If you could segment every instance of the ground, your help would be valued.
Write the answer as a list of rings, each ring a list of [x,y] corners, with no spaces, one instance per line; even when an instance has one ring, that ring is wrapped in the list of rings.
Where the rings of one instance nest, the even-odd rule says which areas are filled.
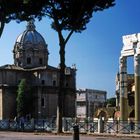
[[[68,134],[62,135],[51,134],[45,133],[32,133],[16,132],[11,132],[7,131],[9,132],[0,131],[0,140],[74,140],[72,134],[66,135]],[[127,135],[116,137],[117,136],[105,135],[107,136],[99,135],[98,136],[92,135],[80,135],[80,139],[78,140],[139,140],[140,136],[140,134],[137,138],[133,136]]]

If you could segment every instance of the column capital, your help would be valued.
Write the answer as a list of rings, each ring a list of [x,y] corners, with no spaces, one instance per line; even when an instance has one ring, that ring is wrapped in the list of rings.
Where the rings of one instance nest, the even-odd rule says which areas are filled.
[[[127,57],[125,56],[120,56],[120,63],[126,63],[126,61]]]
[[[134,57],[134,66],[135,76],[140,76],[140,54],[135,54]]]
[[[140,57],[140,54],[137,54],[137,52],[134,56],[134,60],[137,61],[139,61]]]
[[[127,57],[121,56],[120,58],[120,73],[122,70],[121,69],[123,68],[127,68]],[[124,70],[123,69],[123,71],[124,71]],[[125,69],[125,71],[126,71],[126,70]]]

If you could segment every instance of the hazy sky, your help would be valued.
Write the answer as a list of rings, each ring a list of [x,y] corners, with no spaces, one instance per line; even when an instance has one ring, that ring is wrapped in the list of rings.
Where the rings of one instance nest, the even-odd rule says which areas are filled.
[[[102,90],[106,90],[108,94],[106,95],[109,97],[115,96],[115,76],[119,69],[119,60],[120,52],[122,48],[122,36],[124,35],[136,33],[140,32],[140,0],[116,0],[116,6],[113,7],[102,12],[93,13],[93,17],[90,22],[87,26],[87,30],[80,33],[73,34],[66,47],[66,65],[71,66],[72,64],[76,64],[77,70],[77,78],[76,82],[77,84],[77,88],[88,88]],[[6,25],[4,31],[0,40],[0,65],[13,64],[13,55],[12,51],[17,37],[21,33],[26,29],[26,21],[19,24],[15,22],[11,22]],[[59,47],[57,33],[51,29],[50,24],[50,19],[45,18],[40,22],[36,21],[35,23],[37,31],[44,37],[46,42],[48,45],[48,49],[50,53],[49,58],[49,65],[55,66],[57,67],[59,63]],[[128,72],[133,71],[133,67],[132,60],[128,58]]]

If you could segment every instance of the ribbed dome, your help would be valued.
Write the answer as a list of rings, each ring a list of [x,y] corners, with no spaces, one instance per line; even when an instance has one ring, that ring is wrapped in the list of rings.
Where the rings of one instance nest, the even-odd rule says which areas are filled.
[[[35,26],[33,21],[29,21],[27,25],[26,30],[17,37],[14,48],[13,52],[14,54],[14,62],[16,66],[19,66],[25,68],[33,68],[42,66],[46,66],[48,63],[48,52],[47,45],[44,39],[40,33],[39,33],[35,30]]]
[[[29,21],[27,27],[27,28],[24,32],[19,35],[16,41],[16,43],[22,45],[20,47],[22,48],[23,46],[25,50],[25,47],[30,47],[28,45],[26,46],[25,44],[31,44],[35,45],[42,44],[40,45],[46,47],[46,43],[44,39],[40,33],[39,33],[35,30],[35,26],[33,22],[34,21]]]

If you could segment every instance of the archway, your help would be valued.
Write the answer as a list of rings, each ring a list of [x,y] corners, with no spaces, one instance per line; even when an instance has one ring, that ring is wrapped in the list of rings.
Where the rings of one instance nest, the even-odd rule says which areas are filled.
[[[98,115],[98,118],[103,118],[105,121],[107,118],[107,112],[106,112],[102,110],[101,110]]]

